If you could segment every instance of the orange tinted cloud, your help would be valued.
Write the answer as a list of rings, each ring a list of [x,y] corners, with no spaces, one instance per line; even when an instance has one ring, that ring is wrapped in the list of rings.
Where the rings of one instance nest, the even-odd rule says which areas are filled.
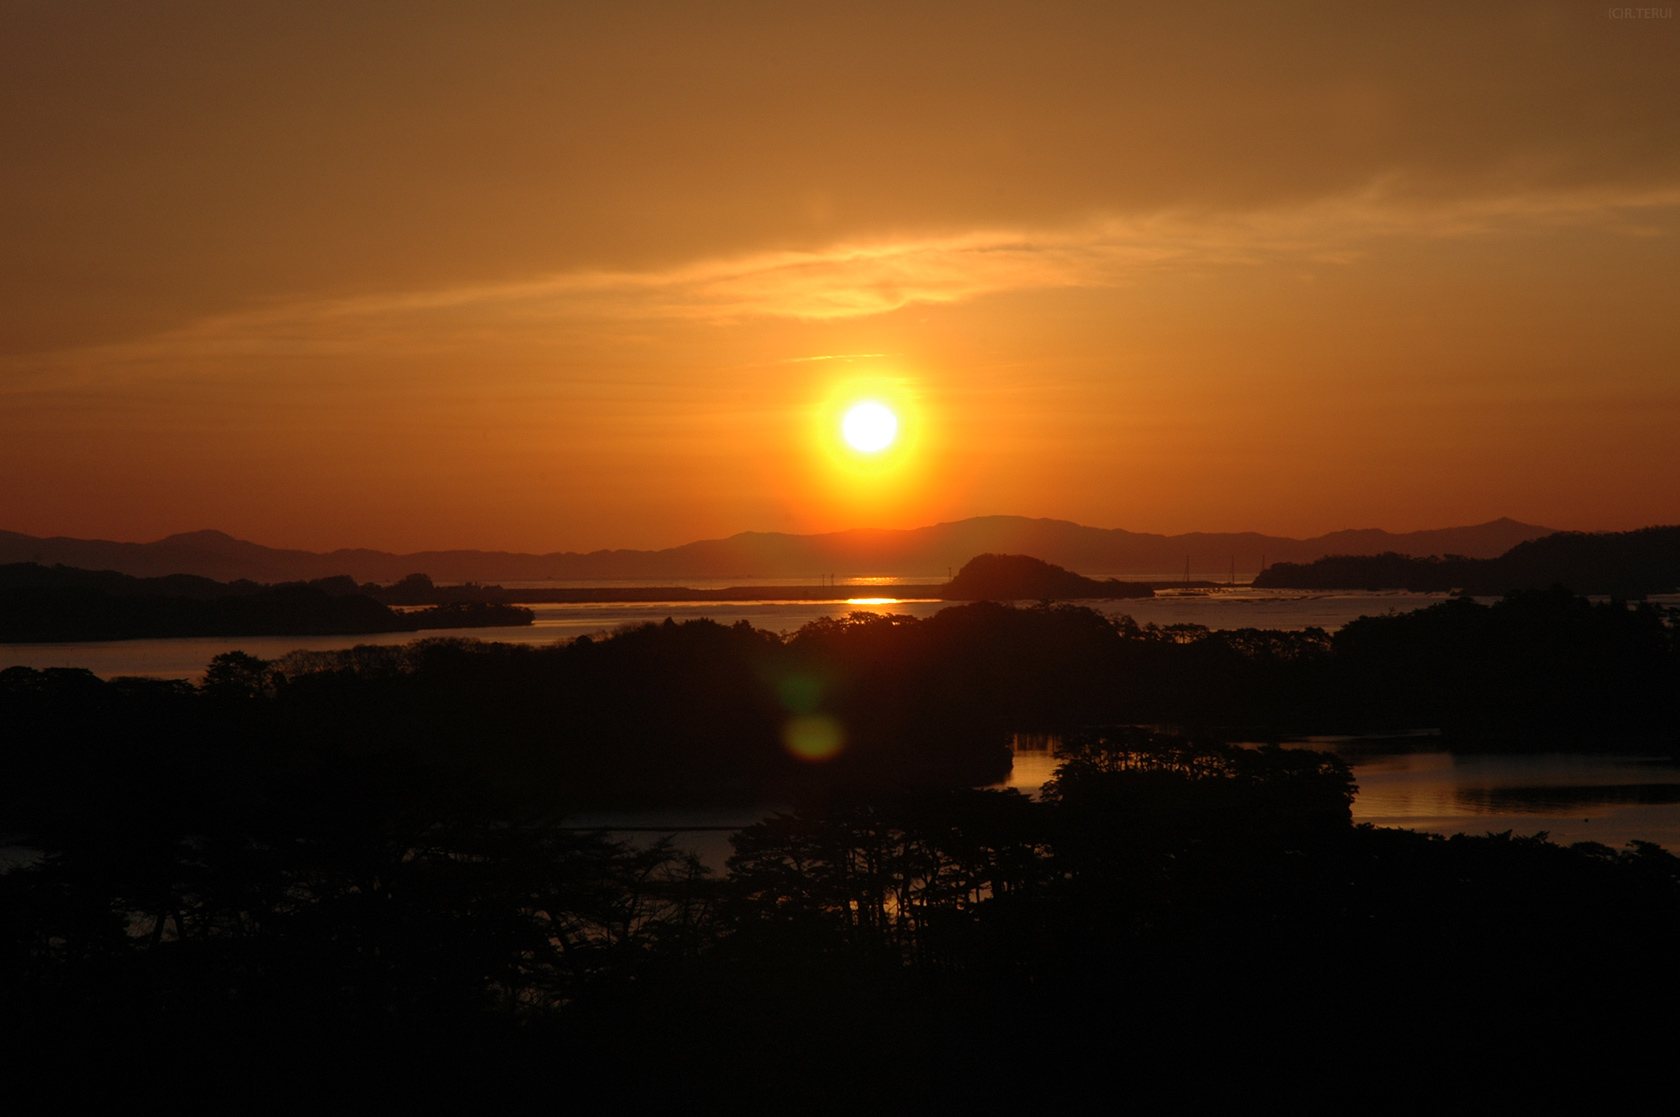
[[[766,7],[700,15],[684,7],[481,12],[414,6],[401,15],[349,6],[124,10],[44,4],[7,9],[1,70],[0,467],[25,482],[0,510],[13,530],[141,537],[206,525],[296,545],[653,546],[749,528],[828,528],[1019,511],[1143,529],[1414,527],[1507,514],[1562,526],[1625,526],[1680,517],[1676,451],[1675,226],[1680,204],[1670,28],[1612,26],[1597,8],[1546,6],[1201,13],[1077,6],[828,15]],[[809,418],[848,382],[903,384],[924,417],[915,458],[895,480],[850,477],[827,459]]]

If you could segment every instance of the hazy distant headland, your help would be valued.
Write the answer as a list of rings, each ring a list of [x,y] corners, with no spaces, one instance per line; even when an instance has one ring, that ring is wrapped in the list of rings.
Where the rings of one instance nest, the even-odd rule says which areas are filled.
[[[712,590],[666,587],[509,588],[474,583],[439,585],[420,572],[392,584],[361,583],[346,575],[274,586],[243,580],[225,583],[187,573],[144,578],[114,572],[23,563],[0,566],[0,642],[21,643],[191,636],[352,635],[450,628],[517,626],[533,624],[534,612],[525,605],[551,603],[799,600],[844,603],[859,592],[856,586],[743,586]],[[949,583],[893,586],[899,597],[960,601],[1133,599],[1153,596],[1150,584],[1089,579],[1028,556],[986,554],[971,560]]]
[[[364,593],[352,578],[343,577],[272,586],[246,581],[224,583],[188,574],[143,579],[111,571],[94,571],[23,563],[0,566],[0,642],[19,643],[200,636],[294,636],[355,635],[442,629],[531,625],[533,611],[506,602],[452,601],[402,613]]]
[[[139,577],[115,572],[21,563],[0,565],[0,643],[21,643],[195,636],[356,635],[433,629],[530,625],[534,619],[531,603],[726,601],[800,600],[844,603],[859,592],[856,586],[743,586],[712,590],[666,587],[507,588],[473,583],[440,586],[424,573],[414,573],[390,585],[360,583],[346,575],[274,586],[246,580],[223,582],[191,574]],[[971,560],[951,581],[940,584],[893,586],[895,595],[953,601],[1123,599],[1153,596],[1150,584],[1088,579],[1028,556],[986,554]]]
[[[1172,536],[1084,526],[1066,521],[992,515],[908,530],[864,529],[813,535],[750,532],[661,550],[604,550],[587,553],[526,554],[464,550],[396,554],[366,549],[341,549],[326,553],[270,548],[211,530],[179,534],[151,543],[37,537],[0,531],[0,563],[35,562],[150,576],[185,573],[223,580],[300,581],[346,574],[361,582],[394,582],[418,570],[442,582],[618,579],[745,578],[799,578],[831,573],[924,577],[954,571],[979,553],[1028,554],[1071,570],[1108,575],[1157,575],[1181,572],[1188,562],[1193,576],[1225,578],[1232,569],[1249,574],[1274,561],[1307,562],[1334,554],[1451,554],[1492,558],[1521,542],[1548,534],[1552,529],[1502,519],[1475,526],[1406,533],[1366,530],[1341,531],[1305,540],[1251,533],[1192,533]]]
[[[1416,592],[1444,592],[1456,589],[1482,596],[1561,585],[1579,593],[1634,597],[1680,591],[1680,526],[1661,526],[1620,533],[1561,532],[1519,544],[1496,558],[1475,558],[1459,554],[1419,557],[1391,552],[1375,555],[1338,554],[1304,564],[1278,562],[1255,577],[1254,586],[1272,588],[1374,590],[1401,589]]]
[[[172,636],[313,635],[373,633],[532,624],[531,604],[727,602],[847,602],[868,589],[824,579],[820,584],[792,585],[775,582],[704,588],[664,585],[503,586],[472,581],[442,585],[426,573],[414,572],[387,584],[359,581],[347,573],[272,586],[247,579],[225,582],[186,572],[147,577],[26,562],[0,566],[0,642],[30,642]],[[1253,578],[1259,588],[1432,592],[1458,591],[1490,596],[1556,586],[1578,593],[1637,598],[1680,589],[1680,527],[1654,527],[1623,533],[1556,533],[1520,543],[1496,558],[1418,557],[1393,553],[1327,556],[1308,563],[1277,562]],[[1212,581],[1132,581],[1088,578],[1036,556],[985,552],[970,559],[947,582],[897,583],[881,588],[897,600],[996,601],[1066,601],[1146,598],[1167,585],[1219,585]]]

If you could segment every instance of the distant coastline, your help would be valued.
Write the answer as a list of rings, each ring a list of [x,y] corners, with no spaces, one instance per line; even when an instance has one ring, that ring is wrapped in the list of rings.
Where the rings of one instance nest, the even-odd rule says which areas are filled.
[[[1477,595],[1495,595],[1561,585],[1577,593],[1636,598],[1658,593],[1680,592],[1680,526],[1656,526],[1628,532],[1610,533],[1562,532],[1522,543],[1494,559],[1480,559],[1457,555],[1419,557],[1390,552],[1372,556],[1334,555],[1305,564],[1279,562],[1254,579],[1255,587],[1324,590],[1406,590],[1416,592],[1446,592],[1457,590]]]
[[[300,583],[269,585],[247,581],[226,582],[180,574],[145,579],[119,573],[25,563],[0,566],[0,643],[36,643],[192,636],[349,635],[531,625],[535,618],[529,604],[727,602],[879,602],[884,595],[853,585],[745,586],[706,590],[675,587],[515,588],[472,584],[439,586],[423,573],[411,575],[392,585],[360,584],[346,575]],[[975,601],[1134,599],[1153,596],[1150,584],[1088,579],[1027,556],[981,555],[972,561],[949,583],[891,586],[890,599]]]
[[[0,564],[30,562],[146,576],[189,574],[226,581],[295,582],[347,574],[358,582],[393,583],[418,570],[441,582],[602,580],[645,581],[797,579],[819,587],[832,576],[946,577],[979,554],[1027,554],[1070,570],[1140,577],[1190,568],[1189,581],[1223,581],[1249,577],[1274,561],[1307,562],[1337,554],[1453,554],[1490,558],[1555,529],[1501,519],[1478,525],[1404,533],[1369,530],[1340,531],[1304,540],[1250,532],[1167,535],[1090,527],[1066,521],[1014,516],[987,516],[905,530],[862,529],[813,535],[751,532],[659,550],[610,550],[533,554],[464,550],[443,550],[398,554],[366,549],[343,549],[322,553],[262,546],[215,531],[190,532],[147,543],[38,537],[0,530]]]
[[[0,643],[33,643],[185,636],[340,635],[531,625],[536,617],[529,605],[819,602],[881,604],[897,601],[1068,601],[1147,598],[1164,589],[1208,589],[1237,584],[1233,568],[1228,580],[1184,579],[1141,581],[1087,578],[1041,557],[987,552],[973,557],[947,582],[764,584],[701,588],[667,585],[509,587],[473,582],[438,584],[429,573],[412,573],[388,583],[360,581],[348,573],[271,585],[247,579],[221,581],[179,570],[153,577],[30,562],[0,565]],[[1628,598],[1680,591],[1680,526],[1660,526],[1619,533],[1556,533],[1519,543],[1494,559],[1457,555],[1421,557],[1389,552],[1372,555],[1330,555],[1308,563],[1276,562],[1253,578],[1252,587],[1266,589],[1450,592],[1492,596],[1558,586],[1575,593]]]
[[[185,575],[145,580],[113,572],[22,564],[0,565],[0,643],[34,643],[209,636],[323,636],[530,625],[535,613],[515,605],[484,601],[440,603],[417,611],[399,612],[361,592],[351,579],[332,579],[323,583],[268,586],[248,582],[227,584]]]

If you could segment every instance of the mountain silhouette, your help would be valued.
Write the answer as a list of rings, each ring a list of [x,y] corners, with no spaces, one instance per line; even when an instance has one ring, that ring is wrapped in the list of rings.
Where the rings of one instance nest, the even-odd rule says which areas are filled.
[[[190,574],[222,580],[294,581],[348,574],[360,581],[392,582],[419,570],[442,582],[551,579],[816,578],[821,574],[906,576],[938,581],[979,554],[1026,554],[1090,576],[1183,576],[1187,560],[1193,577],[1224,579],[1234,565],[1239,574],[1253,575],[1263,561],[1311,562],[1326,555],[1445,554],[1493,558],[1522,542],[1549,534],[1552,529],[1501,519],[1473,526],[1404,533],[1368,529],[1341,531],[1305,540],[1249,532],[1166,535],[1090,527],[1062,520],[989,515],[908,530],[862,529],[811,535],[751,532],[659,550],[607,550],[537,554],[468,550],[429,551],[401,554],[365,549],[341,549],[325,553],[267,547],[212,530],[183,533],[147,543],[32,536],[0,530],[0,563],[31,562],[148,576]]]

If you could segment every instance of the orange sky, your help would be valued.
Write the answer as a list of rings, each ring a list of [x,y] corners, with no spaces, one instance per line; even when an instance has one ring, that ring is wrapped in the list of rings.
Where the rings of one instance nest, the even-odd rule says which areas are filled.
[[[1555,527],[1622,528],[1680,520],[1680,33],[1673,19],[1612,19],[1604,4],[1231,6],[905,5],[136,5],[0,4],[0,529],[133,540],[210,526],[277,546],[552,550],[660,546],[741,531],[916,525],[990,512],[1050,516],[1139,531],[1255,530],[1300,536],[1359,525],[1404,530],[1511,517]],[[907,437],[889,466],[853,469],[831,444],[834,404],[864,393],[900,402]]]

